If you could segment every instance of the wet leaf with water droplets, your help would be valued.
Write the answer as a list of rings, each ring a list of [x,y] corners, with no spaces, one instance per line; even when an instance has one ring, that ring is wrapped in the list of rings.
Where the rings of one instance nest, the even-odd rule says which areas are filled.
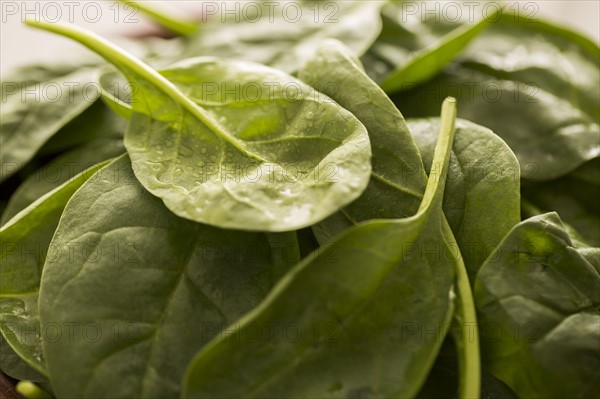
[[[125,145],[133,163],[136,176],[148,191],[162,199],[168,208],[181,217],[220,227],[262,231],[289,231],[312,225],[359,197],[369,182],[371,149],[367,132],[359,120],[328,97],[282,71],[247,62],[202,58],[187,60],[159,73],[129,54],[83,30],[55,24],[28,22],[32,25],[76,39],[112,62],[138,88],[133,95],[133,111],[125,139]],[[290,166],[316,172],[299,179],[290,176]],[[159,153],[155,147],[167,139],[173,140],[177,146]],[[260,97],[251,100],[247,98],[245,87],[260,87]],[[174,175],[176,160],[180,160],[184,174]],[[198,159],[211,161],[202,168],[197,167]],[[246,201],[240,198],[243,192],[251,193]],[[307,123],[307,112],[313,112],[314,118]],[[295,196],[281,195],[289,188]],[[207,148],[207,154],[202,155],[202,148]]]

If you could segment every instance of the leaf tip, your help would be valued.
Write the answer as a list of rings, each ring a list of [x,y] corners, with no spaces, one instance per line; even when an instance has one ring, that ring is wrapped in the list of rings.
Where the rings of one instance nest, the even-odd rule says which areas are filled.
[[[452,123],[452,129],[454,129],[454,125],[456,117],[457,111],[457,102],[456,98],[452,97],[447,97],[443,102],[441,112],[441,119]]]

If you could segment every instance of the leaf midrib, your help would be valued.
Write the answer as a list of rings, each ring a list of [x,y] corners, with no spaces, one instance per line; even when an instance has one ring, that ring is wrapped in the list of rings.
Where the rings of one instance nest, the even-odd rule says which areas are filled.
[[[106,59],[123,72],[128,80],[146,80],[153,86],[204,124],[220,138],[240,151],[262,162],[268,162],[264,158],[247,150],[241,141],[230,135],[211,119],[207,112],[184,94],[174,84],[164,77],[160,73],[119,47],[113,45],[93,32],[77,27],[31,20],[27,20],[26,24],[38,28],[47,30],[70,38],[82,44]],[[144,101],[144,96],[137,96]]]

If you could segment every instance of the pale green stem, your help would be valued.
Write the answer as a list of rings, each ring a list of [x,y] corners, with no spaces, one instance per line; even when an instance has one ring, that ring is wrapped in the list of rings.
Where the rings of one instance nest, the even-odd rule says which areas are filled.
[[[149,82],[183,108],[187,110],[196,118],[221,138],[236,148],[261,162],[267,161],[256,154],[250,153],[240,141],[227,132],[210,117],[206,111],[180,91],[177,87],[158,72],[131,54],[91,31],[76,26],[38,21],[29,19],[25,21],[27,25],[65,36],[79,42],[109,61],[129,78],[135,76]],[[149,109],[144,112],[151,114]],[[136,111],[135,106],[132,107]]]
[[[146,1],[118,0],[127,5],[129,5],[138,9],[155,21],[169,30],[180,35],[187,36],[195,34],[199,28],[199,24],[189,21],[180,19],[172,15],[170,15],[161,10],[160,11],[151,6],[147,5]]]

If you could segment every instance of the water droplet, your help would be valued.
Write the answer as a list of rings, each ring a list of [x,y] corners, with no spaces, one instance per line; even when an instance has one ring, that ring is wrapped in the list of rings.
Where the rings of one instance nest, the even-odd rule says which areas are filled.
[[[152,162],[145,162],[145,165],[153,171],[156,172],[158,172],[162,170],[164,166],[160,163]]]

